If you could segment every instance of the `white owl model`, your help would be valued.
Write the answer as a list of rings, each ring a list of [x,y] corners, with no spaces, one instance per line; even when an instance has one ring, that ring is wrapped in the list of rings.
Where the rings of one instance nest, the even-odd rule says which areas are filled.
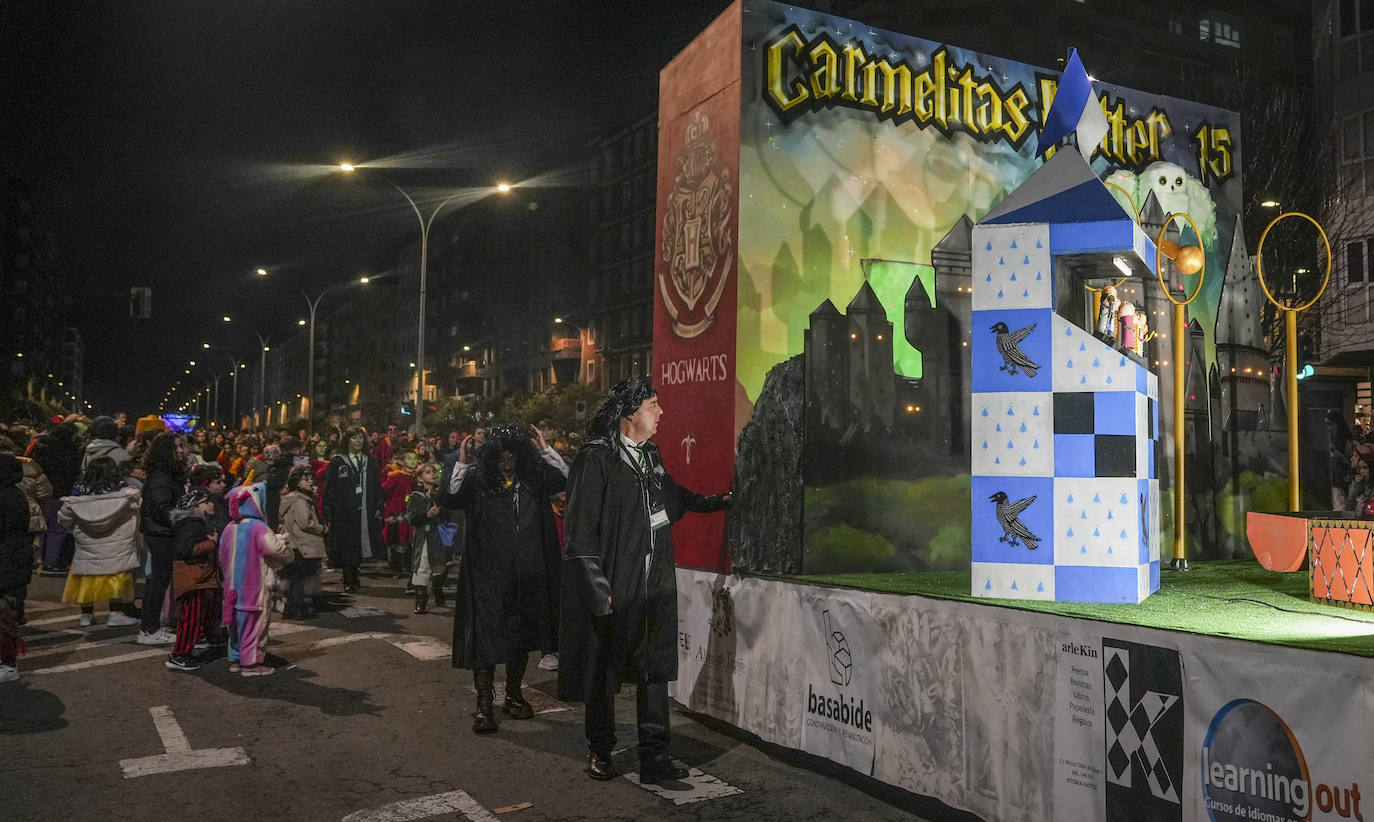
[[[1147,166],[1139,175],[1127,170],[1115,170],[1106,177],[1106,181],[1117,185],[1131,193],[1136,209],[1143,208],[1146,198],[1152,192],[1165,214],[1187,214],[1197,224],[1204,247],[1211,248],[1216,238],[1215,205],[1210,193],[1204,185],[1179,165],[1165,161],[1157,161]],[[1186,221],[1176,219],[1174,229],[1186,227]],[[1112,191],[1120,199],[1119,192]]]

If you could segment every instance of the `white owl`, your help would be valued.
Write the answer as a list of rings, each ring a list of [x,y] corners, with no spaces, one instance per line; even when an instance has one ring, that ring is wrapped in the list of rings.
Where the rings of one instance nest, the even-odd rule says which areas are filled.
[[[1187,214],[1199,227],[1203,247],[1212,248],[1216,239],[1215,205],[1210,193],[1205,186],[1179,165],[1164,160],[1149,164],[1139,176],[1127,170],[1114,170],[1105,180],[1119,186],[1131,193],[1135,208],[1143,208],[1146,199],[1152,191],[1165,214]],[[1120,192],[1110,189],[1120,199]],[[1186,221],[1179,220],[1174,222],[1186,225]]]

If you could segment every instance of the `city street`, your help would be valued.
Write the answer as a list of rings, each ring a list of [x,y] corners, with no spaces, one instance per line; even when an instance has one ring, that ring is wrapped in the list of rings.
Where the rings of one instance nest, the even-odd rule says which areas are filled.
[[[166,649],[135,645],[136,628],[78,627],[77,608],[60,604],[61,578],[35,576],[31,585],[22,681],[0,685],[0,736],[7,750],[0,768],[0,818],[11,820],[227,819],[261,817],[300,820],[634,820],[657,819],[916,820],[919,800],[847,772],[745,738],[714,722],[676,711],[673,754],[694,770],[686,781],[648,789],[635,782],[632,749],[616,757],[626,776],[601,784],[586,777],[581,708],[556,701],[554,674],[532,668],[526,692],[538,715],[531,721],[504,720],[496,735],[477,737],[469,729],[473,698],[470,673],[449,667],[450,606],[416,617],[398,582],[378,571],[364,578],[364,591],[311,621],[272,624],[270,652],[277,674],[255,679],[229,673],[223,658],[191,674],[165,668]],[[622,746],[633,741],[633,689],[628,689],[617,704]]]

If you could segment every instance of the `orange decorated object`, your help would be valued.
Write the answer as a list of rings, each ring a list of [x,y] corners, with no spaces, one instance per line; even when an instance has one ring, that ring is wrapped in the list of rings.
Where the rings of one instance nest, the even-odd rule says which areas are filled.
[[[1314,602],[1369,611],[1374,609],[1374,522],[1366,520],[1334,520],[1314,519],[1309,521],[1310,530],[1309,555],[1310,579],[1310,599]]]
[[[1306,517],[1274,513],[1248,512],[1246,534],[1253,553],[1260,565],[1270,571],[1283,572],[1294,572],[1301,569],[1308,555],[1308,521]]]

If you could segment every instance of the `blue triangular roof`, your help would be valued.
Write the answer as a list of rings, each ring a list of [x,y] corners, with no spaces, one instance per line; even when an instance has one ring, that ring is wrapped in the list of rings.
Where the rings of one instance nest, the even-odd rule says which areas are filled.
[[[1056,224],[1118,220],[1134,222],[1133,215],[1127,213],[1078,152],[1070,150],[1060,150],[987,214],[979,224],[1042,223]]]

